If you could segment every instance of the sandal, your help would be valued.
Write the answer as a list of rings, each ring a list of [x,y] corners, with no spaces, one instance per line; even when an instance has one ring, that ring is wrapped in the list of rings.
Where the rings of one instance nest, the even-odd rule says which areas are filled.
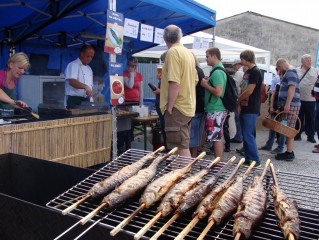
[[[312,153],[319,153],[319,148],[314,148],[316,149],[312,150]]]

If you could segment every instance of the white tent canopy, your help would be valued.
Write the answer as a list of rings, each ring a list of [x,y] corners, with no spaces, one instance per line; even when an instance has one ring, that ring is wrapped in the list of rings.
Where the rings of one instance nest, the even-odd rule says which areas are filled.
[[[221,52],[223,62],[231,62],[233,59],[238,58],[241,52],[247,49],[254,51],[257,61],[258,62],[266,64],[268,70],[270,62],[270,51],[265,50],[261,49],[248,45],[233,41],[223,38],[216,36],[214,42],[213,41],[213,35],[203,32],[198,32],[193,34],[186,36],[182,38],[181,43],[186,47],[192,51],[199,60],[201,62],[205,61],[206,57],[206,49],[192,49],[194,40],[194,37],[198,37],[205,38],[209,39],[210,44],[213,42],[213,46],[219,48]],[[146,50],[142,51],[133,55],[133,56],[138,57],[156,58],[160,58],[161,54],[167,50],[166,45],[159,45]]]

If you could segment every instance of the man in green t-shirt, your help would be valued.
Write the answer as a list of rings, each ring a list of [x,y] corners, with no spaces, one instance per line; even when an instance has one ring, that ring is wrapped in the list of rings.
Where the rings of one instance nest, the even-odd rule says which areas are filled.
[[[224,152],[222,139],[223,135],[223,125],[225,120],[227,116],[227,111],[224,106],[222,102],[221,98],[224,94],[226,85],[227,77],[224,71],[217,69],[208,77],[202,80],[201,84],[205,89],[205,105],[206,119],[205,123],[206,127],[206,142],[213,142],[215,157],[223,158],[223,152]],[[221,61],[221,54],[219,48],[211,48],[206,51],[206,58],[207,64],[214,68],[219,67],[224,67]]]

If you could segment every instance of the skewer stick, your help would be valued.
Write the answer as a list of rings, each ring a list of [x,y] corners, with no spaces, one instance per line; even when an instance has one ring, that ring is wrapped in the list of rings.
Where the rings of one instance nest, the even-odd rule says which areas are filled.
[[[114,236],[125,226],[140,212],[145,208],[145,203],[142,204],[138,207],[140,208],[138,208],[126,218],[111,231],[110,234],[112,236]]]
[[[67,204],[67,203],[71,203],[78,200],[78,199],[82,199],[86,194],[79,196],[69,200],[63,202],[55,205],[52,207],[56,208],[60,208],[58,207],[63,206]]]
[[[239,240],[241,235],[241,234],[242,233],[238,232],[235,237],[234,240]]]
[[[192,229],[199,221],[200,220],[198,216],[194,217],[196,218],[193,218],[191,222],[184,228],[182,232],[180,232],[178,236],[174,239],[176,240],[180,240],[184,239],[184,238]]]
[[[261,180],[262,181],[266,173],[271,160],[269,159],[267,159],[267,160],[264,167],[263,171],[260,178]]]
[[[162,151],[166,148],[163,146],[161,146],[161,147],[154,151],[153,154],[157,154],[157,153]]]
[[[154,219],[152,219],[138,232],[134,235],[134,239],[137,240],[141,238],[153,225],[161,216],[162,214],[163,213],[159,212],[152,218]]]
[[[94,210],[83,218],[82,219],[80,222],[82,226],[83,225],[96,215],[99,211],[107,205],[107,203],[103,203]]]
[[[254,160],[246,170],[243,176],[243,179],[246,179],[248,176],[251,170],[252,170],[256,163]]]
[[[272,163],[270,163],[270,167],[274,182],[275,186],[278,187],[278,181],[275,171],[274,167]]]
[[[289,233],[288,238],[288,240],[295,240],[295,238],[293,234],[291,233]]]
[[[203,240],[206,235],[211,228],[215,223],[213,220],[211,221],[210,221],[200,235],[197,239],[198,240]]]
[[[75,209],[77,207],[83,202],[87,199],[91,197],[91,194],[87,194],[85,195],[80,199],[76,202],[67,208],[62,211],[62,214],[65,215],[68,213],[69,213]]]
[[[178,218],[180,214],[178,213],[177,213],[173,215],[170,220],[166,222],[166,224],[161,227],[156,233],[157,234],[154,234],[150,240],[156,240],[170,225]]]

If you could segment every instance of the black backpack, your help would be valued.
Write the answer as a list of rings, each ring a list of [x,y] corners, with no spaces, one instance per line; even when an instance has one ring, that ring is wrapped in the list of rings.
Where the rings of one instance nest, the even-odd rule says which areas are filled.
[[[237,106],[238,94],[236,83],[232,76],[227,73],[224,68],[220,67],[215,67],[210,73],[210,77],[216,69],[224,71],[227,77],[225,92],[223,97],[220,97],[225,107],[229,112],[233,112],[237,110]],[[211,93],[209,100],[210,102],[212,95]]]

